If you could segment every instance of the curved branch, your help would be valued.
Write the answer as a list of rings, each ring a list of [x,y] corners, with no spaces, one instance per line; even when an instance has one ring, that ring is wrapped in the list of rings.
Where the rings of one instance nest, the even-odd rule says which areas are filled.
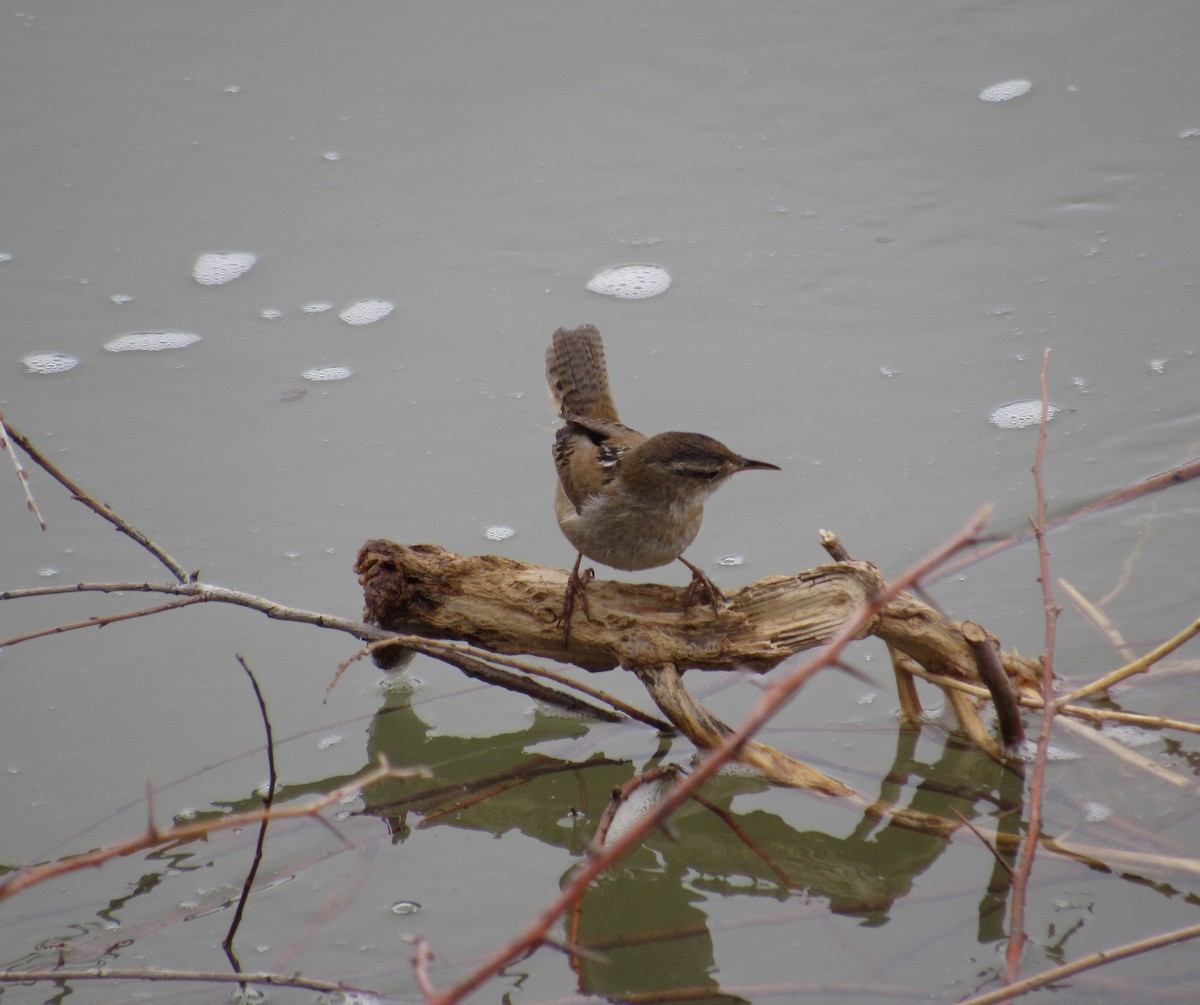
[[[126,521],[109,506],[96,500],[39,452],[26,437],[10,425],[8,429],[10,438],[21,447],[31,459],[56,480],[71,492],[73,497],[130,538],[151,554],[171,572],[181,584],[192,578],[177,561],[145,535]]]

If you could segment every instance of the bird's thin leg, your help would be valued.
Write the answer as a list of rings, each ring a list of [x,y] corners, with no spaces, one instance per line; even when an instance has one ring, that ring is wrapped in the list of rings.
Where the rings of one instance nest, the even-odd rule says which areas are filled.
[[[570,620],[576,598],[585,616],[590,620],[586,591],[587,583],[594,578],[594,570],[589,568],[581,575],[579,569],[584,555],[580,552],[568,579],[563,605],[557,622],[563,626],[564,638],[564,647],[569,649],[569,642]]]
[[[698,593],[706,594],[708,603],[712,608],[715,618],[719,612],[719,604],[725,601],[724,595],[712,580],[700,569],[681,556],[679,560],[692,572],[692,581],[687,590],[684,607],[685,613],[691,606],[695,600]]]

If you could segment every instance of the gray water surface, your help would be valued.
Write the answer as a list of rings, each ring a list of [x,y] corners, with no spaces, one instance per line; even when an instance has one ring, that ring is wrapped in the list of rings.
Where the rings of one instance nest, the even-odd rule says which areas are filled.
[[[726,588],[822,563],[817,529],[836,530],[853,554],[896,574],[991,501],[997,533],[1026,527],[1037,429],[993,426],[995,408],[1037,398],[1043,349],[1050,347],[1047,488],[1052,516],[1195,457],[1200,439],[1197,274],[1200,197],[1200,8],[1194,2],[898,3],[478,4],[145,2],[0,3],[0,296],[0,407],[62,469],[205,579],[301,607],[355,618],[362,603],[351,565],[360,543],[375,536],[566,567],[574,557],[552,520],[551,415],[541,357],[553,328],[594,322],[605,335],[617,405],[639,430],[700,430],[784,470],[739,479],[715,496],[690,557]],[[660,756],[687,763],[692,748],[637,726],[594,726],[533,712],[531,703],[417,659],[411,691],[387,690],[364,661],[321,703],[350,639],[208,605],[7,647],[0,658],[0,861],[14,867],[108,844],[142,831],[149,770],[158,824],[256,804],[267,773],[259,714],[235,654],[256,671],[274,724],[283,800],[335,789],[382,753],[464,787],[550,762],[563,769],[425,824],[400,785],[332,811],[345,842],[310,820],[274,826],[237,945],[245,969],[303,973],[417,1001],[405,935],[430,938],[437,985],[451,984],[539,913],[582,854],[610,790]],[[870,824],[850,809],[811,796],[724,779],[710,793],[808,895],[793,893],[713,815],[695,806],[588,895],[579,938],[656,934],[593,960],[544,950],[490,983],[474,1000],[553,1001],[688,987],[752,1001],[956,1000],[995,982],[1009,922],[990,853],[964,829],[947,843]],[[2,966],[229,969],[219,946],[254,848],[248,830],[75,873],[0,904]],[[774,722],[766,740],[862,790],[949,816],[961,811],[990,834],[1021,786],[940,726],[901,734],[886,654],[863,644],[853,662],[875,682],[823,675]],[[1187,485],[1055,533],[1051,569],[1104,609],[1139,654],[1196,618],[1197,488]],[[1185,788],[1067,733],[1050,770],[1046,829],[1084,844],[1187,858],[1196,846],[1196,740],[1183,732],[1118,734],[1123,749],[1183,778]],[[1197,875],[1181,863],[1118,865],[1108,874],[1047,854],[1034,874],[1025,973],[1196,921]],[[34,469],[30,480],[50,529],[40,534],[12,475],[0,475],[2,589],[92,581],[164,581],[165,570]],[[1041,651],[1044,626],[1035,552],[1026,546],[937,584],[936,600],[1031,656]],[[1056,1003],[1157,1000],[1196,982],[1194,952],[1185,945],[1060,984]],[[0,638],[155,603],[140,593],[0,603]],[[1126,709],[1196,720],[1192,648],[1113,697]],[[1069,605],[1059,628],[1058,672],[1088,680],[1124,661]],[[585,289],[597,271],[630,262],[666,268],[671,289],[646,300],[616,300]],[[213,999],[223,987],[96,982],[70,986],[72,1002]],[[725,720],[736,722],[761,694],[755,684],[708,677],[692,684]],[[226,285],[197,283],[195,260],[219,252],[252,252],[254,267]],[[184,349],[109,352],[111,339],[143,331],[201,335]],[[395,305],[381,321],[351,326],[337,314],[364,299]],[[30,374],[23,358],[53,351],[79,360],[65,373]],[[588,680],[648,707],[631,674]],[[45,985],[2,988],[6,1002],[67,998]],[[984,89],[1014,79],[1033,85],[1007,102],[981,101]],[[307,380],[306,370],[348,367],[346,380]],[[316,992],[270,990],[272,1001],[313,1001]],[[667,567],[648,578],[683,586],[687,572]]]

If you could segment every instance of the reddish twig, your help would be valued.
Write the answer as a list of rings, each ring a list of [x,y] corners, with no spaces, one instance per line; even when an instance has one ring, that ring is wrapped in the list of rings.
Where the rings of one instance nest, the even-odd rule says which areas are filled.
[[[726,826],[776,877],[785,888],[791,891],[802,891],[803,887],[793,881],[786,871],[773,860],[765,849],[761,848],[741,826],[730,812],[697,793],[691,798],[718,817]]]
[[[10,437],[4,422],[3,413],[0,411],[0,449],[8,453],[16,470],[17,476],[25,495],[27,508],[36,517],[43,533],[48,528],[37,506],[28,483],[28,476],[9,441]]]
[[[133,540],[163,564],[181,584],[192,579],[179,563],[149,538],[126,521],[107,505],[96,500],[40,453],[24,435],[10,426],[9,433],[13,442],[17,443],[35,463],[71,492],[73,497]]]
[[[414,978],[418,988],[427,998],[432,997],[436,994],[436,990],[429,976],[428,969],[434,957],[427,940],[424,936],[418,936],[414,939],[415,947],[415,953],[412,963]]]
[[[601,815],[591,841],[591,850],[596,851],[601,849],[608,840],[610,829],[621,807],[626,804],[636,791],[647,786],[660,784],[667,781],[677,781],[681,774],[681,769],[676,765],[659,765],[636,775],[612,791],[609,801]]]
[[[195,581],[175,583],[121,582],[90,582],[0,591],[0,601],[56,595],[93,592],[108,593],[149,593],[196,598],[198,602],[226,603],[257,611],[274,620],[303,623],[349,634],[361,640],[372,640],[390,637],[391,633],[365,623],[322,613],[293,608],[254,594]]]
[[[17,983],[50,982],[65,984],[73,981],[92,980],[110,980],[119,981],[140,980],[164,982],[232,983],[294,988],[327,992],[348,992],[374,994],[347,984],[266,972],[234,974],[225,972],[120,968],[106,968],[102,969],[76,971],[60,969],[49,971],[32,971],[0,970],[0,981]]]
[[[1001,989],[961,1001],[958,1005],[993,1005],[1047,986],[1079,973],[1130,957],[1187,941],[1200,937],[1200,924],[1150,937],[1107,950],[1102,950],[1077,960],[1008,985]]]
[[[1014,874],[1013,868],[993,841],[978,828],[964,815],[956,809],[951,807],[952,811],[959,819],[991,853],[996,861],[1005,871],[1011,880]]]
[[[1044,531],[1048,532],[1076,520],[1085,518],[1200,477],[1200,460],[1193,460],[1118,490],[1044,524]],[[956,575],[966,568],[1015,546],[1035,539],[1036,532],[1031,528],[993,541],[982,547],[947,564],[930,577],[930,583]]]
[[[1053,657],[1059,608],[1055,606],[1049,571],[1049,555],[1045,540],[1046,528],[1046,500],[1044,484],[1044,458],[1049,412],[1047,374],[1050,349],[1044,351],[1041,376],[1042,416],[1033,474],[1037,501],[1037,516],[1032,525],[1038,543],[1039,571],[1045,618],[1045,648],[1041,658],[1043,711],[1028,800],[1029,818],[1019,860],[1013,875],[1013,891],[1010,931],[1005,963],[1005,982],[1015,981],[1026,939],[1025,914],[1028,886],[1037,846],[1041,836],[1044,786],[1050,734],[1057,709],[1054,699]]]
[[[111,615],[91,617],[84,621],[61,625],[16,636],[0,641],[0,649],[21,643],[70,631],[95,627],[101,627],[123,621],[152,615],[202,602],[206,598],[199,596],[193,596],[165,603],[151,608]]]
[[[430,777],[425,769],[393,769],[384,763],[346,784],[304,804],[233,814],[220,818],[160,829],[151,822],[142,834],[113,845],[55,861],[29,867],[10,874],[0,885],[0,900],[58,876],[88,868],[98,867],[111,860],[161,845],[203,838],[213,832],[249,826],[266,818],[274,820],[313,817],[320,821],[319,812],[327,807],[386,778],[408,780],[418,777]]]

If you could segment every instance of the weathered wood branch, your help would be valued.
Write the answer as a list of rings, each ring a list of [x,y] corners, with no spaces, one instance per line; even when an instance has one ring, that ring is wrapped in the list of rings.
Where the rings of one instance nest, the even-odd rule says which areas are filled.
[[[374,539],[361,548],[356,564],[366,603],[364,619],[387,630],[465,641],[501,654],[526,654],[574,664],[593,673],[621,667],[636,673],[669,719],[701,748],[713,747],[728,730],[685,691],[680,678],[685,669],[766,672],[788,658],[828,641],[848,617],[885,586],[875,566],[864,562],[837,562],[787,576],[766,577],[735,592],[717,614],[699,604],[684,612],[682,588],[593,580],[588,587],[589,618],[576,610],[568,649],[558,620],[567,580],[566,571],[531,565],[496,556],[462,556],[433,545],[410,546]],[[959,626],[911,594],[902,594],[873,620],[863,634],[874,635],[933,675],[978,683],[981,679],[971,647]],[[849,789],[766,746],[745,749],[745,760],[765,770],[774,780],[835,794]],[[1000,666],[1018,688],[1036,685],[1038,664],[1013,654],[1000,653]],[[987,737],[967,701],[954,705],[970,735]]]

